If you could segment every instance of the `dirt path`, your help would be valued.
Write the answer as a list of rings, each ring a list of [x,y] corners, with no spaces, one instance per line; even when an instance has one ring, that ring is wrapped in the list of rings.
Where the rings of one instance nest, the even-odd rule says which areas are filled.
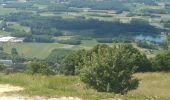
[[[32,97],[26,96],[14,95],[10,94],[12,95],[8,95],[5,93],[12,92],[16,92],[24,90],[24,88],[16,86],[14,86],[6,84],[0,84],[0,100],[82,100],[80,98],[70,97],[65,97],[55,98],[51,98],[36,96]]]
[[[12,86],[8,84],[0,84],[0,96],[8,92],[16,92],[14,91],[18,92],[16,91],[22,91],[23,89],[23,88],[16,86]]]

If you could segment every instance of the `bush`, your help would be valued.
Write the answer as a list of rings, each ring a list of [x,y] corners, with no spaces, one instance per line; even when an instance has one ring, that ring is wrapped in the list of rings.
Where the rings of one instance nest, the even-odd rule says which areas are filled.
[[[81,80],[89,86],[101,92],[112,92],[124,94],[128,92],[129,90],[134,89],[138,86],[138,80],[132,77],[133,74],[137,69],[138,66],[136,62],[136,57],[140,55],[138,55],[138,51],[136,51],[136,49],[131,46],[127,46],[125,45],[117,47],[112,48],[106,45],[99,45],[95,47],[85,59],[83,64],[79,65],[82,66],[83,66],[80,74]]]
[[[5,68],[5,66],[1,64],[0,65],[0,71],[3,71]]]
[[[155,55],[157,56],[151,59],[152,63],[152,70],[155,71],[169,71],[170,69],[170,51],[166,51],[166,52],[158,54],[159,55]]]
[[[27,68],[27,72],[31,74],[37,74],[50,75],[54,74],[54,73],[49,67],[47,63],[42,61],[35,60],[33,61],[29,64],[28,64]]]
[[[76,51],[72,53],[65,57],[63,61],[62,60],[61,70],[60,68],[61,73],[65,74],[66,75],[75,75],[79,73],[80,67],[76,69],[76,68],[79,64],[83,63],[83,60],[86,55],[86,51],[84,50],[80,50]]]

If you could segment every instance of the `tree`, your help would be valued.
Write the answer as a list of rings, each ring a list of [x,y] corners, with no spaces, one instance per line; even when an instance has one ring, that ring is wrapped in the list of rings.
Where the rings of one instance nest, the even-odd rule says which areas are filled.
[[[164,51],[164,53],[157,54],[152,60],[152,65],[153,63],[152,67],[152,70],[155,71],[169,71],[170,69],[170,51]]]
[[[167,35],[167,41],[169,45],[170,43],[170,35]]]
[[[0,52],[3,52],[4,51],[3,47],[0,47]]]
[[[18,58],[19,60],[19,56],[16,48],[12,48],[11,51],[12,60],[15,64],[17,61]]]
[[[78,65],[83,63],[83,58],[85,57],[86,53],[86,51],[84,50],[80,50],[76,51],[72,53],[65,57],[66,58],[62,61],[61,70],[60,68],[61,73],[64,73],[66,75],[74,75],[78,74],[81,67],[78,67]],[[76,68],[77,66],[77,70]]]
[[[1,64],[0,65],[0,71],[3,71],[5,68],[5,66]]]
[[[90,53],[84,60],[84,63],[79,66],[82,66],[82,69],[80,74],[81,80],[89,86],[99,91],[104,92],[112,92],[119,93],[123,94],[128,92],[129,90],[134,89],[138,86],[138,80],[136,79],[132,76],[135,71],[137,70],[138,66],[139,65],[135,62],[138,60],[134,59],[140,55],[138,53],[136,54],[137,49],[136,49],[131,46],[127,45],[123,45],[115,46],[112,48],[106,45],[97,45]]]
[[[11,50],[11,54],[14,55],[18,55],[17,49],[16,48],[12,48]]]

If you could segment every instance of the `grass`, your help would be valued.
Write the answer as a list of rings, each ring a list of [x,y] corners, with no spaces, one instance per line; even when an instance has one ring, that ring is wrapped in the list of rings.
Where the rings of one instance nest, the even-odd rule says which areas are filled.
[[[144,98],[140,100],[168,100],[169,100],[170,96],[170,84],[169,86],[170,80],[170,73],[161,72],[157,72],[155,73],[140,73],[136,74],[136,77],[141,80],[140,83],[139,88],[136,90],[129,92],[127,96],[124,98],[131,98],[131,100],[135,100],[140,97],[140,98]],[[141,99],[137,99],[139,100]]]
[[[5,52],[10,53],[12,48],[16,48],[17,49],[19,54],[24,56],[28,58],[36,58],[34,57],[38,58],[43,59],[47,57],[51,52],[53,50],[59,48],[61,48],[69,46],[70,45],[65,44],[53,43],[0,43],[0,48],[1,46],[3,47]],[[99,44],[96,40],[82,40],[82,44],[74,46],[73,48],[69,48],[74,50],[83,49],[90,49],[96,45]],[[62,36],[60,37],[55,38],[61,40],[66,40],[71,38],[74,36]],[[111,44],[113,43],[109,44],[107,45],[113,45]]]
[[[55,40],[68,40],[76,36],[57,36],[59,37],[54,37]]]
[[[9,36],[11,33],[1,30],[0,31],[0,35],[7,36]]]
[[[113,98],[120,98],[124,100],[169,100],[170,96],[170,84],[169,86],[170,80],[170,73],[161,72],[157,72],[153,73],[138,73],[134,76],[141,80],[140,83],[139,87],[135,90],[131,91],[127,94],[122,96],[114,94],[115,93],[104,93],[98,92],[92,89],[86,88],[84,84],[82,83],[78,77],[74,76],[52,76],[46,77],[48,76],[34,75],[35,76],[25,74],[17,73],[19,74],[14,74],[6,75],[0,74],[0,83],[3,84],[8,84],[25,87],[25,90],[20,92],[18,93],[22,95],[36,96],[34,95],[43,96],[56,97],[56,96],[60,97],[65,96],[70,96],[82,98],[89,100],[95,100]]]
[[[10,53],[12,48],[16,48],[18,51],[20,55],[24,55],[25,57],[32,58],[36,57],[37,58],[43,59],[47,57],[51,52],[52,50],[63,46],[62,44],[50,43],[2,43],[4,44],[0,44],[0,46],[2,46],[3,47],[5,52]]]
[[[0,8],[0,15],[5,15],[16,12],[18,11],[14,8],[3,8],[1,5]]]
[[[87,89],[81,82],[78,77],[70,76],[51,76],[47,77],[47,76],[36,75],[32,76],[33,75],[19,74],[12,74],[8,75],[0,75],[0,83],[2,84],[6,84],[6,83],[10,84],[24,87],[26,89],[23,91],[19,92],[19,94],[33,96],[40,95],[38,96],[59,97],[66,96],[78,97],[87,99],[92,100],[96,100],[108,98],[112,98],[114,97],[114,93],[102,93],[96,92],[96,91],[91,89]]]
[[[19,24],[15,24],[9,27],[16,30],[24,31],[23,30],[26,32],[30,32],[31,30],[29,27],[23,26]]]

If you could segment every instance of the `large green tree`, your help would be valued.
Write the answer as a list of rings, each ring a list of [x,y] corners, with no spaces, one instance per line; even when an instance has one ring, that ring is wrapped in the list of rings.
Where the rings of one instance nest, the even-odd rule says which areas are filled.
[[[81,80],[89,86],[99,91],[106,92],[112,92],[124,94],[125,93],[132,89],[135,89],[138,85],[138,80],[133,77],[133,75],[139,66],[141,60],[140,59],[142,56],[138,50],[132,47],[134,46],[130,45],[120,45],[112,47],[112,48],[106,45],[98,45],[88,53],[91,53],[89,54],[88,54],[81,65],[82,69],[80,74]]]

